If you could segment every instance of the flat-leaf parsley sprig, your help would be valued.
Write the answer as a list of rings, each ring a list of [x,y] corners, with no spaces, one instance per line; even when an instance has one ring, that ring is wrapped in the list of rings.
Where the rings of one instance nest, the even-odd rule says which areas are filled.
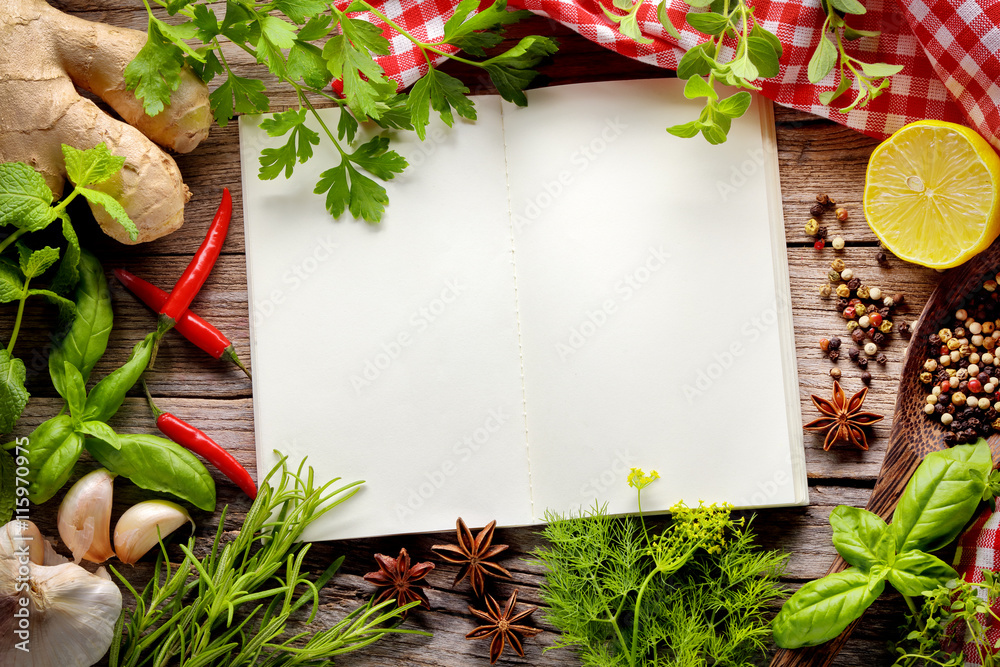
[[[766,606],[782,594],[777,582],[787,556],[755,547],[750,527],[741,519],[732,518],[729,505],[688,507],[681,502],[672,509],[672,518],[662,533],[654,534],[647,529],[640,509],[639,517],[610,517],[603,505],[575,518],[548,513],[544,535],[550,544],[534,552],[547,571],[541,599],[550,607],[546,618],[562,632],[556,646],[573,647],[580,652],[583,664],[638,667],[666,664],[746,664],[765,650],[770,633],[765,616]],[[641,491],[660,476],[634,469],[628,481],[637,491],[641,505]]]
[[[820,41],[810,60],[807,71],[810,82],[816,84],[838,67],[840,80],[835,90],[819,93],[819,101],[827,106],[850,89],[854,79],[858,84],[858,92],[853,101],[841,109],[841,113],[846,113],[857,107],[863,108],[889,87],[889,77],[903,70],[903,66],[883,63],[869,63],[854,57],[847,53],[844,42],[867,37],[877,37],[880,32],[855,29],[846,24],[846,15],[864,15],[867,9],[857,0],[822,0],[821,4],[827,14],[820,32]]]
[[[284,146],[262,150],[259,177],[266,180],[292,175],[295,165],[311,159],[323,136],[336,148],[340,163],[322,172],[314,192],[325,196],[327,210],[336,218],[348,209],[353,217],[372,223],[380,221],[389,197],[379,181],[391,180],[408,166],[406,160],[390,147],[391,134],[383,133],[355,146],[360,121],[372,121],[384,130],[413,130],[423,140],[432,109],[450,126],[455,115],[475,120],[476,112],[467,87],[432,64],[438,56],[483,69],[503,98],[520,105],[527,104],[523,91],[538,73],[532,68],[558,48],[554,39],[535,35],[525,37],[511,48],[491,56],[486,51],[500,45],[504,28],[531,13],[506,11],[506,0],[500,0],[478,13],[479,0],[462,0],[446,23],[442,40],[423,42],[366,0],[355,0],[343,10],[323,0],[275,0],[269,3],[228,0],[221,21],[208,0],[154,0],[171,15],[186,19],[174,25],[155,16],[148,0],[143,0],[149,17],[147,43],[125,70],[125,79],[151,116],[162,111],[179,85],[181,69],[187,62],[207,84],[222,75],[226,80],[209,95],[215,121],[224,126],[237,114],[259,114],[270,110],[264,81],[235,74],[222,51],[222,42],[227,40],[254,57],[277,79],[294,90],[298,105],[263,122],[261,126],[272,137],[288,137]],[[395,33],[412,42],[428,61],[428,72],[406,93],[399,93],[375,58],[390,53],[390,42],[379,27],[359,17],[363,14],[375,15]],[[335,128],[328,126],[313,105],[318,101],[339,106],[342,112]],[[342,97],[328,89],[333,80],[342,81]],[[304,124],[309,116],[315,119],[318,131]],[[471,58],[453,52],[457,47]]]

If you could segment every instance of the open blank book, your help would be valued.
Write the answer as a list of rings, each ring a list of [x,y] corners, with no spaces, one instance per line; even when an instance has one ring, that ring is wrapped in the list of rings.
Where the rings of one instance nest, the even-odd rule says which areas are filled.
[[[312,541],[450,529],[459,515],[470,525],[526,525],[543,521],[547,510],[566,515],[606,502],[611,513],[636,512],[635,491],[626,484],[630,468],[656,469],[662,478],[643,491],[643,510],[664,512],[677,502],[728,502],[739,508],[805,504],[807,493],[778,170],[770,102],[757,97],[721,146],[670,136],[665,127],[697,117],[701,103],[684,99],[682,81],[667,79],[579,84],[531,90],[524,109],[487,95],[474,97],[478,121],[431,122],[425,142],[403,132],[391,144],[411,165],[386,186],[390,202],[378,225],[330,215],[313,190],[321,172],[339,164],[340,156],[326,139],[289,179],[257,180],[259,151],[284,144],[257,127],[262,117],[241,117],[240,127],[258,476],[275,465],[277,449],[295,465],[306,456],[318,479],[366,480],[358,495],[323,518],[303,537]],[[320,110],[328,127],[336,127],[339,109]]]

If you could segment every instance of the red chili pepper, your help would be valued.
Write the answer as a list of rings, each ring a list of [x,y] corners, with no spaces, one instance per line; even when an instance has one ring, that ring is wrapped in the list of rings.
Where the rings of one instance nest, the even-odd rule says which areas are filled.
[[[239,359],[232,343],[220,330],[190,310],[186,310],[177,321],[175,328],[180,334],[217,360],[224,358],[234,363],[250,377],[250,372]],[[158,312],[169,296],[167,292],[123,269],[115,269],[114,274],[123,285],[149,307]]]
[[[203,432],[170,413],[159,410],[154,403],[144,380],[143,385],[150,406],[156,419],[158,429],[171,440],[207,460],[241,489],[253,500],[257,495],[257,487],[250,473],[227,451]]]
[[[224,188],[222,201],[212,222],[205,238],[160,310],[160,328],[164,333],[173,327],[187,309],[205,282],[218,258],[227,234],[232,212],[232,200],[228,188]]]

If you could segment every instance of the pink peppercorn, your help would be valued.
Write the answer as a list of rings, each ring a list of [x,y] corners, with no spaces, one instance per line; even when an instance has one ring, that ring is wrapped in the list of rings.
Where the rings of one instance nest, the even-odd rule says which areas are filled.
[[[977,393],[982,390],[982,386],[978,379],[973,378],[968,381],[968,390],[973,393]]]
[[[825,246],[825,241],[824,239],[820,239],[816,241],[815,240],[814,247],[816,250],[822,250]]]
[[[883,319],[881,315],[877,313],[875,313],[870,316],[870,320],[873,325],[877,327],[882,324]]]
[[[855,310],[853,306],[849,306],[843,310],[843,317],[846,319],[851,320],[855,318]]]

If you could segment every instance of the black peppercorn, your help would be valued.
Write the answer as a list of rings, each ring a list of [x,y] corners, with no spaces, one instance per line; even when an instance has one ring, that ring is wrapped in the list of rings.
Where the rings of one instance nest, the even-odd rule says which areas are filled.
[[[970,362],[966,359],[962,359],[959,363],[959,368],[965,369],[966,367],[967,369],[970,364]]]
[[[905,296],[901,293],[897,293],[892,297],[893,301],[896,306],[902,306],[905,301]]]
[[[870,384],[872,379],[870,372],[864,371],[861,375],[862,382],[866,385]]]
[[[941,383],[945,381],[949,380],[950,377],[945,369],[939,368],[935,376],[937,383]]]
[[[935,348],[938,348],[941,344],[941,338],[936,334],[930,334],[928,337],[928,343]]]
[[[880,331],[875,331],[872,335],[872,340],[875,344],[880,346],[884,344],[886,340],[886,336]]]
[[[949,403],[947,408],[947,412],[952,415],[956,414],[957,410],[956,406],[952,403]]]
[[[955,433],[951,431],[947,431],[944,435],[944,441],[947,445],[951,445],[956,444],[957,440]]]
[[[849,306],[849,300],[845,298],[839,298],[837,302],[837,309],[842,311]]]
[[[817,203],[813,205],[810,209],[810,213],[812,217],[816,218],[821,216],[825,212],[826,208],[822,205],[817,202]]]
[[[878,362],[881,366],[887,363],[887,358],[885,354],[883,353],[879,353],[876,358],[877,364]]]
[[[858,359],[861,351],[857,348],[851,348],[848,352],[849,357],[852,362],[856,362]]]
[[[880,250],[876,253],[875,257],[877,262],[881,264],[887,262],[887,258],[886,253]]]
[[[820,239],[825,239],[827,236],[828,232],[828,228],[824,227],[820,227],[817,231],[816,237]]]
[[[865,338],[865,332],[860,328],[856,328],[851,333],[851,337],[853,341],[857,343],[861,343]]]
[[[837,361],[840,356],[839,350],[834,349],[830,349],[828,353],[828,358],[832,361]]]
[[[958,389],[959,391],[965,393],[968,387],[968,382],[966,381],[961,381],[959,384]]]
[[[910,325],[905,322],[900,322],[897,326],[897,330],[903,335],[910,335]]]
[[[867,357],[865,357],[861,356],[857,361],[858,366],[863,370],[867,368],[868,364],[868,360]]]
[[[991,422],[997,419],[998,414],[996,410],[991,407],[991,408],[986,411],[985,416],[987,420]]]
[[[848,281],[847,285],[850,290],[855,291],[861,286],[861,282],[859,278],[853,277]]]
[[[989,380],[989,375],[988,375],[984,372],[980,372],[976,377],[977,379],[980,383],[985,385]]]
[[[890,308],[886,307],[883,307],[878,309],[878,313],[881,315],[884,320],[889,319],[890,313]]]
[[[934,409],[935,413],[940,415],[944,413],[945,411],[945,407],[942,403],[938,402],[940,403],[935,404]]]
[[[841,346],[841,340],[837,337],[831,337],[828,342],[830,350],[838,350]]]

